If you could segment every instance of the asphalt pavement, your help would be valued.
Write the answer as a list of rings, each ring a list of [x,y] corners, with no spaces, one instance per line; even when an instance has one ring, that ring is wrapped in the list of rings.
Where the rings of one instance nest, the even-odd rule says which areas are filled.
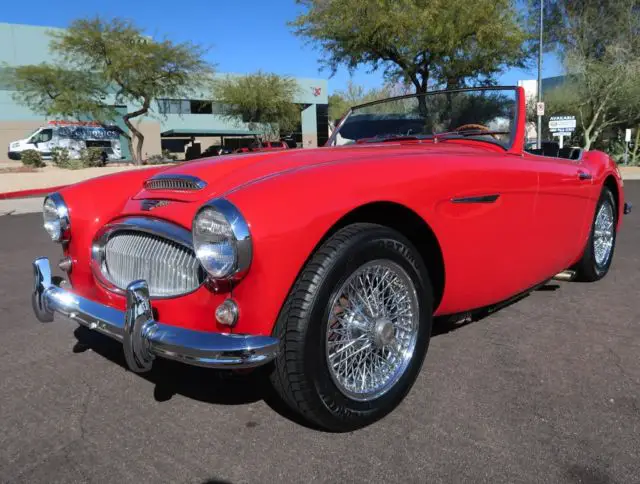
[[[142,376],[126,371],[120,345],[60,318],[52,324],[38,324],[31,310],[32,259],[44,255],[56,262],[60,248],[46,239],[39,214],[0,216],[0,482],[192,483],[369,482],[640,483],[640,213],[626,215],[610,274],[600,283],[554,282],[482,320],[462,325],[437,324],[422,373],[405,402],[385,419],[363,430],[347,434],[330,434],[307,428],[276,403],[260,375],[237,377],[160,361],[149,375]],[[640,211],[640,182],[625,182],[627,197]]]

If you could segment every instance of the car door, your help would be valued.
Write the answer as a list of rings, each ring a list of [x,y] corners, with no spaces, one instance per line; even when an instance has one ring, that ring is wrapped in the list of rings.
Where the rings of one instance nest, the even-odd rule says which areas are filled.
[[[52,146],[53,130],[50,128],[44,128],[36,134],[28,141],[33,144],[34,148],[42,154],[42,156],[51,156]]]
[[[528,289],[543,280],[540,270],[528,257],[536,248],[533,240],[535,205],[538,188],[538,176],[535,164],[517,155],[478,152],[472,156],[449,160],[445,166],[455,171],[450,172],[444,168],[442,177],[432,174],[425,196],[428,200],[433,196],[440,200],[438,207],[438,215],[430,220],[444,253],[448,290],[439,310],[442,314],[462,311],[497,303]]]
[[[588,213],[589,201],[592,191],[592,174],[580,159],[575,160],[553,157],[527,154],[537,166],[539,183],[535,212],[535,235],[538,249],[534,258],[549,276],[568,268],[579,256],[583,251],[588,233],[590,217]]]
[[[42,128],[38,129],[40,130],[35,131],[32,135],[25,139],[24,144],[24,150],[32,149],[34,150],[38,150],[36,143],[39,141]]]

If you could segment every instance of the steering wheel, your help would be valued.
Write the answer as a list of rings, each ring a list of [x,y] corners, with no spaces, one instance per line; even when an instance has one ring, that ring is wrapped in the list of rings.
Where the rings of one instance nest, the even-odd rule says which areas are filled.
[[[478,124],[466,124],[458,127],[453,130],[456,132],[471,129],[473,129],[483,131],[492,131],[490,128],[484,125]],[[497,139],[495,135],[493,134],[488,134],[491,136],[495,139]]]

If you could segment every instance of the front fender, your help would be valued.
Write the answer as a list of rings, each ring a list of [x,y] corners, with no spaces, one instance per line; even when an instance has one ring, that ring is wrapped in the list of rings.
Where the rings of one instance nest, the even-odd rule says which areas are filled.
[[[71,257],[74,262],[74,269],[69,275],[72,285],[82,290],[93,286],[93,280],[89,266],[92,241],[98,229],[119,215],[131,194],[137,192],[145,179],[160,169],[156,168],[139,169],[107,175],[71,185],[59,191],[69,210],[69,215],[71,226],[71,238],[69,243],[64,246],[64,255]]]
[[[247,276],[232,292],[240,308],[240,319],[233,332],[270,335],[280,310],[301,270],[318,245],[334,225],[346,214],[360,206],[377,201],[386,201],[409,205],[409,200],[400,194],[416,193],[406,173],[396,169],[388,170],[388,164],[381,163],[379,167],[369,164],[367,173],[360,172],[360,179],[355,179],[351,170],[343,165],[339,167],[313,167],[254,183],[226,195],[227,199],[236,205],[248,221],[253,242],[253,260]],[[389,172],[385,177],[377,168]]]

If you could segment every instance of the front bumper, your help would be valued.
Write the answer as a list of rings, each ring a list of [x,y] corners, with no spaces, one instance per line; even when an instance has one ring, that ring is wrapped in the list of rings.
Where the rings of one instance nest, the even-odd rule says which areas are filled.
[[[275,358],[279,349],[279,339],[266,336],[238,335],[196,331],[167,325],[154,320],[147,283],[143,280],[132,282],[126,289],[126,311],[121,311],[77,295],[54,284],[48,258],[38,258],[33,262],[34,274],[34,291],[32,295],[32,305],[37,318],[42,322],[52,322],[55,313],[59,313],[93,330],[97,331],[123,343],[124,356],[130,369],[135,372],[144,372],[151,369],[154,358],[158,356],[197,366],[224,369],[239,369],[256,367],[267,363]]]

